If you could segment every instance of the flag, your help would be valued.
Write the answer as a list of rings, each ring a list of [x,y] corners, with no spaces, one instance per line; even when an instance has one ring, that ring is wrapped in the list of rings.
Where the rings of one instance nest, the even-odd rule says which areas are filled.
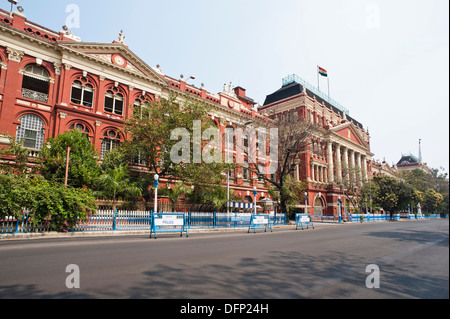
[[[320,67],[318,67],[318,71],[320,75],[324,77],[328,77],[328,72],[324,69]]]

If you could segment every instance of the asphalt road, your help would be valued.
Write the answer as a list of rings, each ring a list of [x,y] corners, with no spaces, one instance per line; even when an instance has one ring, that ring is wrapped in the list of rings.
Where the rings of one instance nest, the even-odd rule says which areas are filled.
[[[311,298],[318,299],[449,299],[449,221],[441,220],[375,223],[371,224],[317,225],[316,230],[275,229],[273,233],[248,233],[244,230],[229,232],[205,233],[190,233],[189,238],[168,234],[159,235],[157,239],[149,239],[147,235],[119,237],[15,240],[0,240],[0,299],[40,298],[63,299],[69,298],[124,299],[295,299]],[[66,272],[66,267],[72,264],[78,265],[80,273],[80,289],[68,289],[65,281],[71,273]],[[366,272],[366,267],[373,264],[380,268],[380,288],[367,289],[366,280],[371,273]]]

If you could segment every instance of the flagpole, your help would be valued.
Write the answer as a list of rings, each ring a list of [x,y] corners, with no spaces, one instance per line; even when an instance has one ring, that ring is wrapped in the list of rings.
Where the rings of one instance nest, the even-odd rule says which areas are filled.
[[[318,89],[320,92],[320,77],[319,70],[319,66],[317,66],[317,71],[318,85]]]
[[[330,98],[330,89],[329,80],[329,76],[327,76],[328,84],[328,98]]]

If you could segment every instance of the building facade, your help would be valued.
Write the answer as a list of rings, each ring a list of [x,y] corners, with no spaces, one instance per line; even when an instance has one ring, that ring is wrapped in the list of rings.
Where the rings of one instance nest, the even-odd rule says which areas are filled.
[[[268,95],[260,112],[273,118],[277,118],[280,123],[294,121],[308,121],[324,129],[326,133],[322,138],[312,140],[310,148],[302,156],[296,172],[296,179],[308,181],[308,210],[316,215],[337,216],[344,211],[352,209],[345,199],[344,195],[349,187],[355,188],[362,187],[372,174],[372,162],[373,154],[370,149],[370,135],[363,125],[350,117],[347,110],[305,81],[294,74],[284,79],[282,88],[272,94]],[[342,211],[338,212],[339,198],[344,206]],[[301,205],[297,208],[304,210],[306,205]]]
[[[428,174],[432,173],[430,169],[427,164],[422,161],[421,158],[419,158],[412,154],[403,154],[402,157],[395,167],[398,172],[408,171],[412,171],[418,169],[423,171]]]
[[[124,121],[132,116],[135,107],[176,94],[187,94],[195,100],[204,102],[211,106],[210,116],[218,125],[223,133],[226,128],[245,128],[248,122],[265,127],[272,119],[283,122],[296,121],[308,121],[325,129],[326,136],[311,140],[311,148],[302,156],[295,173],[297,179],[308,181],[308,205],[298,205],[299,209],[315,215],[337,216],[340,198],[346,207],[344,194],[351,183],[353,192],[372,176],[372,156],[370,145],[370,135],[363,125],[351,117],[346,109],[295,75],[284,78],[282,88],[267,97],[264,105],[257,110],[255,101],[247,96],[244,88],[225,84],[223,91],[216,94],[207,91],[202,83],[200,88],[189,84],[185,76],[173,77],[165,74],[160,66],[151,67],[129,49],[121,32],[115,41],[108,43],[96,43],[84,42],[67,29],[57,32],[30,21],[21,13],[0,10],[0,145],[8,146],[8,140],[1,134],[8,134],[23,142],[31,158],[38,157],[47,140],[70,130],[80,130],[90,139],[101,158],[129,138],[123,131]],[[257,202],[269,199],[268,188],[269,184],[252,171],[237,165],[230,173],[230,189],[247,202],[254,202],[253,190],[257,189]],[[137,162],[134,169],[145,171]],[[237,156],[236,149],[232,155]]]
[[[223,91],[217,94],[209,93],[203,85],[199,88],[189,84],[183,75],[177,78],[165,75],[160,66],[151,67],[129,49],[125,43],[123,33],[113,43],[91,43],[83,42],[68,30],[56,32],[27,20],[26,16],[18,12],[8,13],[0,9],[0,136],[0,143],[7,147],[6,134],[15,137],[17,141],[23,141],[31,157],[38,157],[47,139],[71,130],[80,130],[90,139],[101,158],[129,137],[122,131],[125,120],[132,115],[134,107],[143,105],[147,102],[167,98],[172,94],[188,94],[195,100],[204,102],[212,107],[210,115],[222,130],[228,127],[238,128],[250,121],[257,123],[265,123],[270,120],[255,110],[255,102],[247,96],[244,88],[225,85]],[[243,172],[242,168],[236,167],[230,174],[230,188],[239,196],[253,202],[253,191],[256,186],[258,201],[268,197],[267,185],[251,172]]]

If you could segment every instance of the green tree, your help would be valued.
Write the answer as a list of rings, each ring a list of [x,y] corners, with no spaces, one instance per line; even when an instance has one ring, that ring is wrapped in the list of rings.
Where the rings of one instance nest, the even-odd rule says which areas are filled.
[[[63,185],[48,181],[38,175],[22,176],[11,174],[0,175],[0,217],[12,216],[20,220],[24,217],[23,210],[26,209],[30,210],[29,222],[34,225],[42,224],[52,230],[60,232],[66,232],[95,214],[96,209],[95,198],[92,191],[88,189],[78,188],[65,188]]]
[[[431,213],[436,213],[439,207],[443,201],[444,199],[443,195],[430,188],[424,192],[423,197],[423,209],[428,213],[433,214]]]
[[[171,132],[180,129],[185,130],[192,138],[194,135],[194,127],[196,122],[201,122],[201,132],[208,128],[217,128],[217,124],[207,115],[210,111],[210,107],[203,103],[191,100],[187,97],[183,98],[183,102],[176,96],[172,96],[168,99],[162,99],[148,104],[140,109],[136,107],[132,118],[126,121],[125,126],[125,131],[130,134],[130,139],[124,143],[124,149],[127,155],[130,159],[139,157],[144,160],[148,168],[162,177],[175,177],[185,182],[186,177],[193,174],[189,171],[193,169],[197,171],[203,167],[208,168],[209,164],[203,162],[192,165],[188,165],[194,162],[194,152],[190,149],[184,150],[189,154],[187,162],[175,163],[172,159],[172,150],[179,142],[179,140],[171,139]],[[190,139],[189,145],[191,148],[195,141]],[[205,146],[204,140],[200,146]],[[222,153],[219,158],[222,160]],[[223,166],[222,171],[226,168]]]
[[[278,157],[270,159],[274,162],[265,163],[265,164],[249,161],[248,167],[242,167],[242,169],[252,172],[270,185],[273,191],[277,193],[280,208],[283,213],[288,211],[289,202],[292,198],[292,190],[289,184],[291,180],[289,177],[293,174],[298,166],[305,158],[307,152],[312,146],[312,140],[324,138],[325,130],[318,126],[307,121],[300,120],[298,121],[285,121],[280,118],[276,118],[269,122],[264,126],[262,123],[260,129],[264,128],[268,133],[270,129],[275,129],[278,131],[277,138],[277,144]],[[241,151],[250,159],[255,157],[251,156],[252,149],[244,146]],[[248,144],[253,146],[257,144],[256,135],[249,140]],[[276,169],[274,174],[267,174],[268,167],[273,165]],[[296,195],[301,198],[303,191],[302,194]],[[268,146],[271,141],[267,141]]]
[[[69,231],[77,225],[86,221],[95,214],[96,210],[95,198],[92,190],[85,188],[66,188],[62,185],[45,180],[41,177],[35,177],[31,179],[31,183],[29,191],[30,197],[27,201],[25,206],[31,210],[30,220],[34,225],[42,223],[50,229],[60,232],[65,232]]]
[[[16,218],[21,218],[23,214],[22,213],[25,207],[27,199],[31,197],[28,190],[30,186],[29,180],[23,176],[11,173],[7,173],[3,174],[0,174],[0,218],[3,218],[7,216],[12,216]]]
[[[113,204],[113,211],[116,211],[117,204],[119,197],[126,198],[136,198],[142,196],[142,189],[138,187],[135,183],[131,183],[129,178],[128,169],[126,165],[121,165],[114,168],[110,168],[107,172],[99,176],[97,181],[99,190],[100,189],[99,193],[111,199]]]
[[[0,171],[13,173],[21,175],[26,173],[28,169],[27,165],[28,163],[28,149],[23,148],[23,141],[18,143],[15,140],[12,136],[4,134],[0,134],[0,137],[3,136],[9,139],[10,144],[9,147],[0,149],[0,159],[4,160],[0,162]]]
[[[382,207],[379,207],[377,202],[373,200],[378,197],[380,192],[379,185],[375,182],[372,180],[368,180],[359,191],[358,199],[358,203],[359,207],[364,208],[368,207],[366,208],[372,212],[378,210]]]
[[[290,176],[285,176],[285,180],[282,187],[283,187],[282,191],[272,185],[269,185],[268,192],[275,201],[279,202],[284,201],[287,213],[289,218],[292,218],[292,214],[294,213],[293,208],[298,205],[304,203],[305,199],[304,193],[307,189],[307,182],[297,181],[289,175]]]
[[[223,185],[223,172],[229,166],[222,163],[222,154],[211,153],[211,155],[220,155],[220,162],[207,163],[203,161],[194,163],[194,153],[192,149],[194,145],[203,149],[207,142],[202,140],[198,146],[193,136],[198,122],[202,133],[208,128],[218,129],[217,125],[208,115],[211,109],[206,103],[194,101],[187,96],[179,97],[174,95],[167,99],[163,99],[149,103],[141,108],[135,107],[133,117],[125,122],[125,131],[130,135],[130,139],[123,144],[124,151],[129,160],[140,158],[146,165],[149,171],[156,173],[161,177],[174,178],[190,186],[196,191],[206,186]],[[177,138],[171,139],[171,133],[181,129],[188,133],[190,137],[188,143],[190,148],[182,150],[188,154],[187,160],[179,162],[173,161],[173,150],[180,142]],[[152,177],[144,180],[152,181]]]
[[[375,203],[391,214],[391,220],[394,214],[407,209],[408,204],[413,202],[414,198],[414,189],[412,186],[405,183],[397,179],[384,175],[374,177],[374,181],[379,189],[379,193],[377,195],[374,199]]]
[[[181,198],[181,197],[191,193],[192,191],[191,187],[188,186],[183,183],[184,182],[180,182],[175,184],[175,186],[169,189],[170,188],[161,188],[161,192],[160,194],[164,196],[168,196],[169,199],[172,204],[173,208],[172,206],[173,211],[175,211],[175,205]]]
[[[187,198],[191,204],[200,204],[200,211],[205,207],[211,208],[217,211],[226,208],[227,198],[227,193],[226,188],[219,184],[217,185],[205,185],[197,184],[189,194],[187,194]],[[240,198],[236,196],[234,192],[230,192],[230,201],[239,200]]]
[[[41,174],[48,180],[63,184],[65,180],[66,164],[66,159],[69,146],[70,148],[70,157],[68,177],[68,186],[79,188],[85,186],[92,188],[96,178],[100,173],[100,168],[97,163],[98,159],[98,155],[93,145],[84,134],[77,130],[73,130],[62,134],[55,138],[48,138],[49,147],[43,148],[40,154],[42,159]]]

